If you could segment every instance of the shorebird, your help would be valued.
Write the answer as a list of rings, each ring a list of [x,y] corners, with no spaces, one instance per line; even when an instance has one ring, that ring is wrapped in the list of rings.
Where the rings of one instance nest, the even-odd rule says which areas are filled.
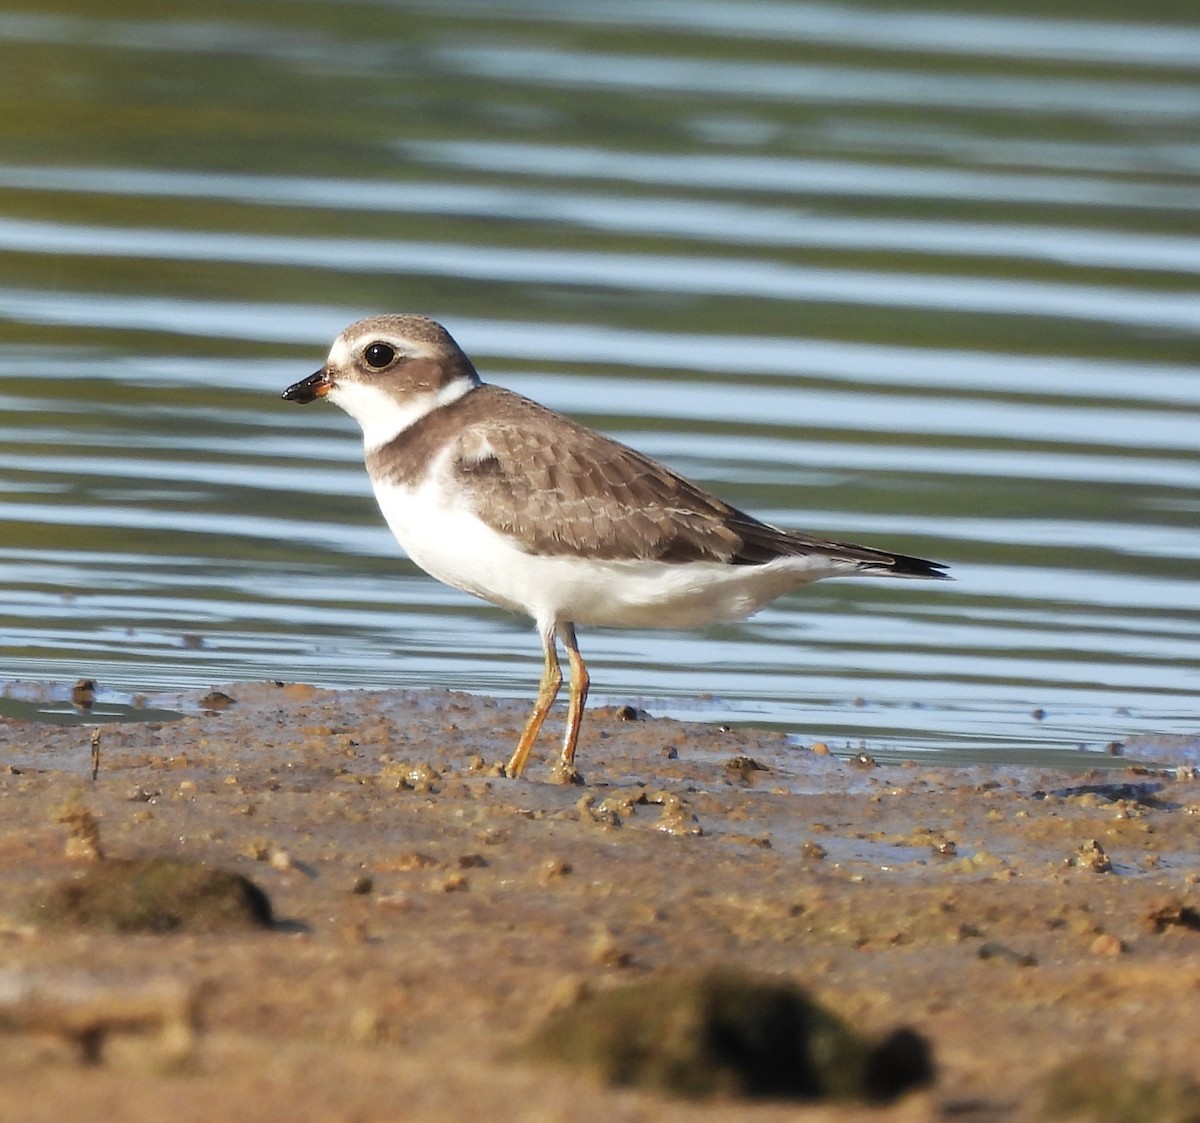
[[[354,418],[362,428],[366,465],[380,510],[398,542],[414,563],[437,580],[535,620],[545,655],[536,701],[504,771],[519,777],[563,681],[556,643],[561,640],[569,659],[570,681],[566,728],[555,779],[576,780],[574,760],[590,679],[577,644],[576,626],[689,628],[745,618],[785,593],[818,579],[862,575],[945,579],[944,564],[785,530],[736,509],[650,457],[513,392],[482,381],[468,357],[440,324],[418,315],[386,315],[359,320],[338,335],[321,370],[285,389],[283,399],[303,404],[326,397]]]

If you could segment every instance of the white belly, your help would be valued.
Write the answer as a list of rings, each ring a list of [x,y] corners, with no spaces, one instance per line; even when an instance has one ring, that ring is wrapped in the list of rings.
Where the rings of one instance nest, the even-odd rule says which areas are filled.
[[[745,618],[785,592],[820,578],[847,572],[847,566],[819,557],[786,558],[760,566],[737,566],[714,563],[669,564],[652,561],[607,561],[565,556],[535,556],[520,550],[508,537],[498,534],[436,485],[426,482],[414,488],[379,483],[375,488],[378,504],[393,534],[415,564],[444,583],[540,621],[630,627],[686,628]]]

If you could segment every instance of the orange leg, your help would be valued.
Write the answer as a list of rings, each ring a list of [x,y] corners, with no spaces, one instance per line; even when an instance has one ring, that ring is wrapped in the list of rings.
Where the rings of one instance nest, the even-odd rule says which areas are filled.
[[[529,754],[547,715],[561,687],[562,675],[555,647],[555,630],[553,626],[542,631],[545,658],[544,669],[534,706],[515,749],[505,769],[506,775],[512,778],[520,777],[526,766]]]
[[[590,682],[590,678],[578,648],[573,624],[566,624],[560,629],[563,642],[568,654],[570,670],[569,701],[566,730],[559,764],[555,773],[562,779],[575,779],[574,758]]]

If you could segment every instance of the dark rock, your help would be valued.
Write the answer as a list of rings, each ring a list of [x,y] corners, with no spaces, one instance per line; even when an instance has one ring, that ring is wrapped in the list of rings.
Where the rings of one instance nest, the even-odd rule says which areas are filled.
[[[130,933],[208,933],[271,927],[273,915],[268,897],[260,888],[244,876],[177,859],[158,857],[138,860],[110,859],[93,863],[82,876],[61,882],[34,899],[26,915],[39,927]]]
[[[855,1099],[881,1103],[932,1080],[933,1067],[928,1045],[915,1033],[901,1029],[879,1045],[864,1039],[795,986],[766,977],[719,970],[657,978],[583,997],[578,1003],[551,1016],[523,1049],[524,1056],[592,1069],[607,1083],[644,1087],[687,1097],[732,1096],[802,1099]]]

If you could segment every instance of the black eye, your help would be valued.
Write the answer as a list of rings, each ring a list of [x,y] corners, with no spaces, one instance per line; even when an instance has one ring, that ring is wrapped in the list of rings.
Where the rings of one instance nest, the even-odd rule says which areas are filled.
[[[382,370],[391,364],[396,359],[396,350],[387,343],[377,341],[370,344],[364,349],[363,356],[368,366],[376,370]]]

